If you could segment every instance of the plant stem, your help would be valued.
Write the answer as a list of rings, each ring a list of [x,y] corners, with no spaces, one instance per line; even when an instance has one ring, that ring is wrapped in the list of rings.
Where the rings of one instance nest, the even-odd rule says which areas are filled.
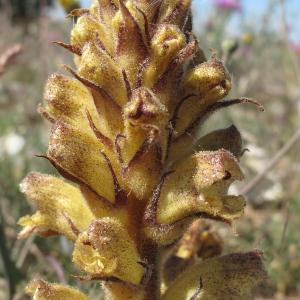
[[[281,159],[296,143],[300,138],[300,127],[296,132],[290,139],[277,153],[273,158],[273,159],[269,161],[264,170],[258,174],[242,189],[241,194],[245,195],[249,193],[274,166],[278,163]]]
[[[158,300],[160,297],[160,292],[159,271],[158,250],[156,246],[152,244],[150,245],[146,245],[145,249],[146,254],[146,258],[148,262],[149,265],[151,265],[151,276],[147,285],[145,289],[145,291],[146,291],[144,300]]]
[[[0,253],[2,258],[4,269],[6,274],[7,280],[9,287],[9,299],[13,299],[13,297],[16,291],[16,285],[18,281],[19,277],[19,273],[15,266],[10,257],[9,252],[7,245],[7,240],[5,235],[4,224],[4,219],[0,210]]]

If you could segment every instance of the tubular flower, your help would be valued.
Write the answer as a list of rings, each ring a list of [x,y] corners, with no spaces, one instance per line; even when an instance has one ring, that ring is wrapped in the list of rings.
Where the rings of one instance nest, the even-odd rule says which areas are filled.
[[[89,9],[77,9],[69,14],[78,18],[76,24],[72,30],[70,43],[55,42],[74,54],[76,67],[63,66],[71,77],[60,74],[53,74],[47,82],[44,97],[46,102],[38,111],[52,123],[47,154],[41,156],[48,160],[65,179],[33,172],[21,182],[21,189],[37,209],[35,215],[22,217],[18,223],[24,227],[19,237],[25,237],[35,232],[45,236],[54,235],[64,235],[74,242],[73,262],[84,274],[80,278],[102,281],[107,299],[189,299],[192,291],[203,285],[203,295],[192,299],[224,299],[224,289],[236,289],[236,298],[251,294],[251,290],[264,276],[260,255],[252,253],[240,254],[215,258],[208,258],[220,254],[221,248],[217,236],[201,230],[197,231],[203,238],[193,239],[216,248],[212,253],[203,246],[205,262],[194,261],[165,288],[161,290],[159,253],[168,245],[175,243],[195,219],[206,218],[231,224],[243,215],[245,200],[241,195],[228,195],[229,186],[235,181],[244,179],[238,164],[242,151],[241,135],[234,126],[212,132],[204,136],[198,136],[199,129],[205,120],[217,110],[239,103],[257,103],[250,99],[221,100],[231,91],[230,75],[220,60],[214,56],[207,60],[191,32],[190,0],[166,0],[162,1],[132,0],[100,0],[94,2]],[[39,281],[31,284],[29,291],[34,295],[34,299],[51,299],[56,296],[65,299],[87,299],[76,290]],[[234,266],[233,274],[228,281],[227,269]],[[184,245],[178,245],[178,252],[177,256],[182,256]],[[256,262],[247,270],[252,259]]]
[[[49,284],[46,282],[42,280],[34,280],[26,287],[26,291],[27,293],[32,295],[34,300],[63,300],[68,299],[85,300],[89,300],[89,298],[80,292],[76,290],[73,288],[58,284]]]
[[[166,290],[168,286],[172,283],[174,279],[188,267],[195,264],[200,258],[204,260],[222,254],[223,243],[219,235],[212,230],[211,226],[207,222],[207,220],[197,219],[192,223],[179,241],[172,247],[162,254],[161,273],[162,284],[161,287],[162,291]]]

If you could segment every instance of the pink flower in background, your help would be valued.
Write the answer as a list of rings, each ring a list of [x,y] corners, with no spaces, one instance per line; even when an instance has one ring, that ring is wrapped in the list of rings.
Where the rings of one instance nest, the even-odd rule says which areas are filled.
[[[239,11],[241,10],[241,4],[236,0],[215,0],[215,5],[216,3],[217,8],[224,10],[228,10]]]
[[[300,53],[300,43],[292,42],[290,42],[289,45],[290,50],[291,50],[297,53]]]

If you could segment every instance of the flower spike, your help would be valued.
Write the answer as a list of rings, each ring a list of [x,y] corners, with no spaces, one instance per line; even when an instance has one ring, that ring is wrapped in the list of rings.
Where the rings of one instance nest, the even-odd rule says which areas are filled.
[[[101,281],[106,300],[150,300],[249,299],[251,290],[265,278],[261,254],[255,251],[221,256],[223,242],[217,233],[207,225],[219,221],[231,225],[244,214],[245,200],[242,195],[232,195],[228,193],[231,184],[244,178],[238,163],[243,153],[242,135],[234,125],[199,136],[199,129],[212,114],[235,104],[252,103],[262,111],[262,106],[251,98],[224,99],[230,92],[232,84],[230,74],[216,54],[207,60],[196,38],[192,33],[191,0],[93,0],[89,9],[75,9],[68,14],[77,19],[72,29],[69,43],[53,42],[74,54],[74,67],[62,66],[71,76],[55,74],[48,79],[44,93],[45,103],[39,107],[39,113],[51,122],[51,129],[47,153],[39,156],[47,159],[64,179],[32,172],[21,182],[21,190],[36,209],[35,214],[22,217],[18,222],[23,228],[18,237],[25,238],[34,233],[44,236],[65,235],[74,245],[72,260],[79,272],[73,276],[84,283],[90,280]],[[88,300],[87,296],[72,288],[46,282],[40,279],[30,284],[27,290],[36,300],[69,299]]]

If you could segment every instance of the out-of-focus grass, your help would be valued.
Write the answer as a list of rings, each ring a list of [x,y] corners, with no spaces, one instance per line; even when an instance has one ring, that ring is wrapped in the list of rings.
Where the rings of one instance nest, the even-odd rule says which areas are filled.
[[[34,241],[18,241],[16,237],[19,229],[16,223],[19,217],[32,211],[19,191],[18,184],[28,171],[35,170],[48,173],[55,173],[46,161],[33,156],[46,152],[48,126],[36,112],[37,105],[42,101],[43,88],[48,75],[58,70],[60,63],[71,63],[71,56],[50,44],[52,40],[68,41],[68,32],[73,23],[67,20],[54,20],[46,17],[40,18],[29,25],[26,36],[21,27],[11,25],[5,14],[0,14],[1,33],[0,42],[0,53],[15,42],[21,42],[24,48],[23,53],[0,79],[0,208],[2,212],[10,257],[20,273],[15,299],[25,299],[23,289],[27,281],[37,276],[46,278],[50,281],[68,282],[74,285],[82,285],[70,275],[77,272],[70,263],[71,246],[65,239],[54,237],[47,239],[35,237]],[[209,55],[209,48],[215,48],[219,56],[227,60],[226,64],[233,77],[234,85],[230,98],[245,96],[259,100],[265,106],[265,112],[260,114],[254,106],[246,105],[229,109],[212,117],[202,132],[233,123],[239,128],[244,138],[244,146],[250,150],[240,160],[248,181],[257,174],[263,171],[267,163],[290,138],[299,127],[300,97],[300,54],[295,47],[289,47],[286,33],[269,30],[272,10],[266,12],[261,21],[254,24],[245,24],[241,27],[239,35],[229,36],[224,29],[228,26],[233,12],[214,12],[207,21],[208,25],[198,28],[200,43]],[[297,229],[300,225],[300,164],[299,160],[300,146],[298,142],[248,194],[248,207],[245,215],[237,225],[238,238],[222,225],[217,225],[227,244],[226,251],[241,251],[256,247],[264,251],[266,264],[270,277],[269,281],[257,291],[258,296],[272,298],[300,295],[300,233]],[[7,282],[3,265],[0,261],[0,300],[6,297]],[[98,299],[100,294],[93,283],[92,287],[85,285],[80,288],[96,295],[93,299]],[[243,189],[243,184],[235,187],[237,192]],[[227,52],[236,46],[231,55]]]

